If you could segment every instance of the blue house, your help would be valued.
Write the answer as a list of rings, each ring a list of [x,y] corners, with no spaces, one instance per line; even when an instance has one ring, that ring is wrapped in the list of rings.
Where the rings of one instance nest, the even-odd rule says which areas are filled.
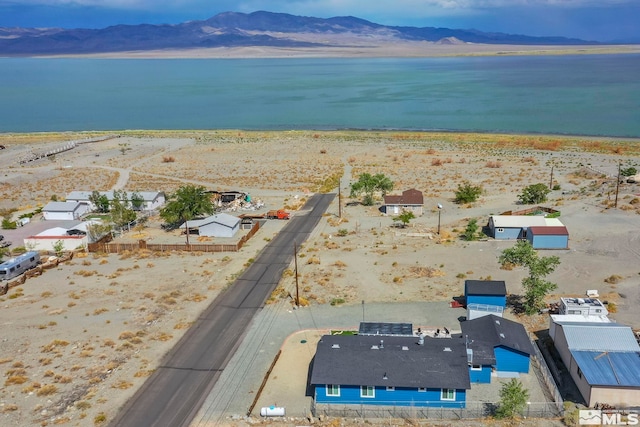
[[[531,244],[534,249],[568,249],[569,234],[567,228],[564,226],[553,226],[545,227],[533,226],[528,228],[527,239]]]
[[[319,341],[311,369],[310,384],[314,390],[315,404],[408,406],[425,407],[464,408],[466,403],[466,390],[470,389],[470,380],[465,345],[460,335],[452,338],[444,338],[395,336],[325,335]]]
[[[543,216],[527,215],[492,215],[489,219],[488,225],[492,237],[499,240],[518,239],[523,239],[528,237],[528,230],[532,227],[562,227],[563,225],[558,218],[547,218]]]
[[[465,280],[465,298],[467,309],[467,319],[470,320],[486,315],[493,314],[502,317],[506,304],[506,285],[504,281],[472,280]]]
[[[519,323],[493,315],[489,315],[460,323],[467,350],[471,381],[485,383],[490,382],[491,373],[495,371],[497,376],[510,377],[529,372],[530,359],[533,349],[530,339],[523,325]]]

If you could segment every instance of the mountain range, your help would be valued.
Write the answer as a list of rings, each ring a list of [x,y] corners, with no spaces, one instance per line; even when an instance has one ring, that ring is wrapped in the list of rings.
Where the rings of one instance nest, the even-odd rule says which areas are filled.
[[[422,41],[440,43],[469,43],[523,45],[590,45],[599,43],[563,37],[540,37],[444,28],[424,27],[385,26],[354,17],[335,17],[326,19],[260,11],[248,14],[232,12],[221,13],[206,20],[191,21],[173,25],[116,25],[101,29],[25,28],[0,28],[0,55],[14,56],[105,53],[115,52],[250,46],[295,47],[311,48],[316,47],[347,46],[357,43],[361,46],[365,43]]]

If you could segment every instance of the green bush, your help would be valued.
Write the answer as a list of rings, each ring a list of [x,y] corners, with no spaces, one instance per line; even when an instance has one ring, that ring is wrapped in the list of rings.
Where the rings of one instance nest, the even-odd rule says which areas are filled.
[[[3,219],[2,222],[2,229],[9,230],[13,230],[17,228],[17,223],[8,219]]]
[[[528,186],[524,189],[522,193],[518,197],[521,203],[526,204],[535,204],[544,202],[547,200],[547,196],[551,190],[545,184],[539,183]]]
[[[455,202],[459,204],[466,203],[471,203],[477,201],[483,190],[481,186],[474,186],[467,181],[457,187],[458,189],[455,194]]]

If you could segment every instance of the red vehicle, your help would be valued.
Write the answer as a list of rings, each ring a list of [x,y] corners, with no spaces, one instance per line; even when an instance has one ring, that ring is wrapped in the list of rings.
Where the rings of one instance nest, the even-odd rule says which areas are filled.
[[[290,218],[290,213],[284,210],[279,209],[281,210],[271,210],[267,212],[266,217],[268,219],[272,219],[289,220]]]

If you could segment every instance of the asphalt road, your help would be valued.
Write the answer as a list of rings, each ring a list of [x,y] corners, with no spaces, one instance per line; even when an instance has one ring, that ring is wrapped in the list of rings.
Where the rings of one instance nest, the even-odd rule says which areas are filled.
[[[110,425],[130,427],[160,426],[175,427],[189,425],[240,344],[255,314],[263,308],[266,300],[277,285],[284,269],[289,267],[293,259],[295,241],[299,245],[307,239],[334,198],[336,194],[320,194],[312,196],[304,206],[263,250],[253,263],[228,289],[218,296],[165,358],[159,367],[122,409]]]

